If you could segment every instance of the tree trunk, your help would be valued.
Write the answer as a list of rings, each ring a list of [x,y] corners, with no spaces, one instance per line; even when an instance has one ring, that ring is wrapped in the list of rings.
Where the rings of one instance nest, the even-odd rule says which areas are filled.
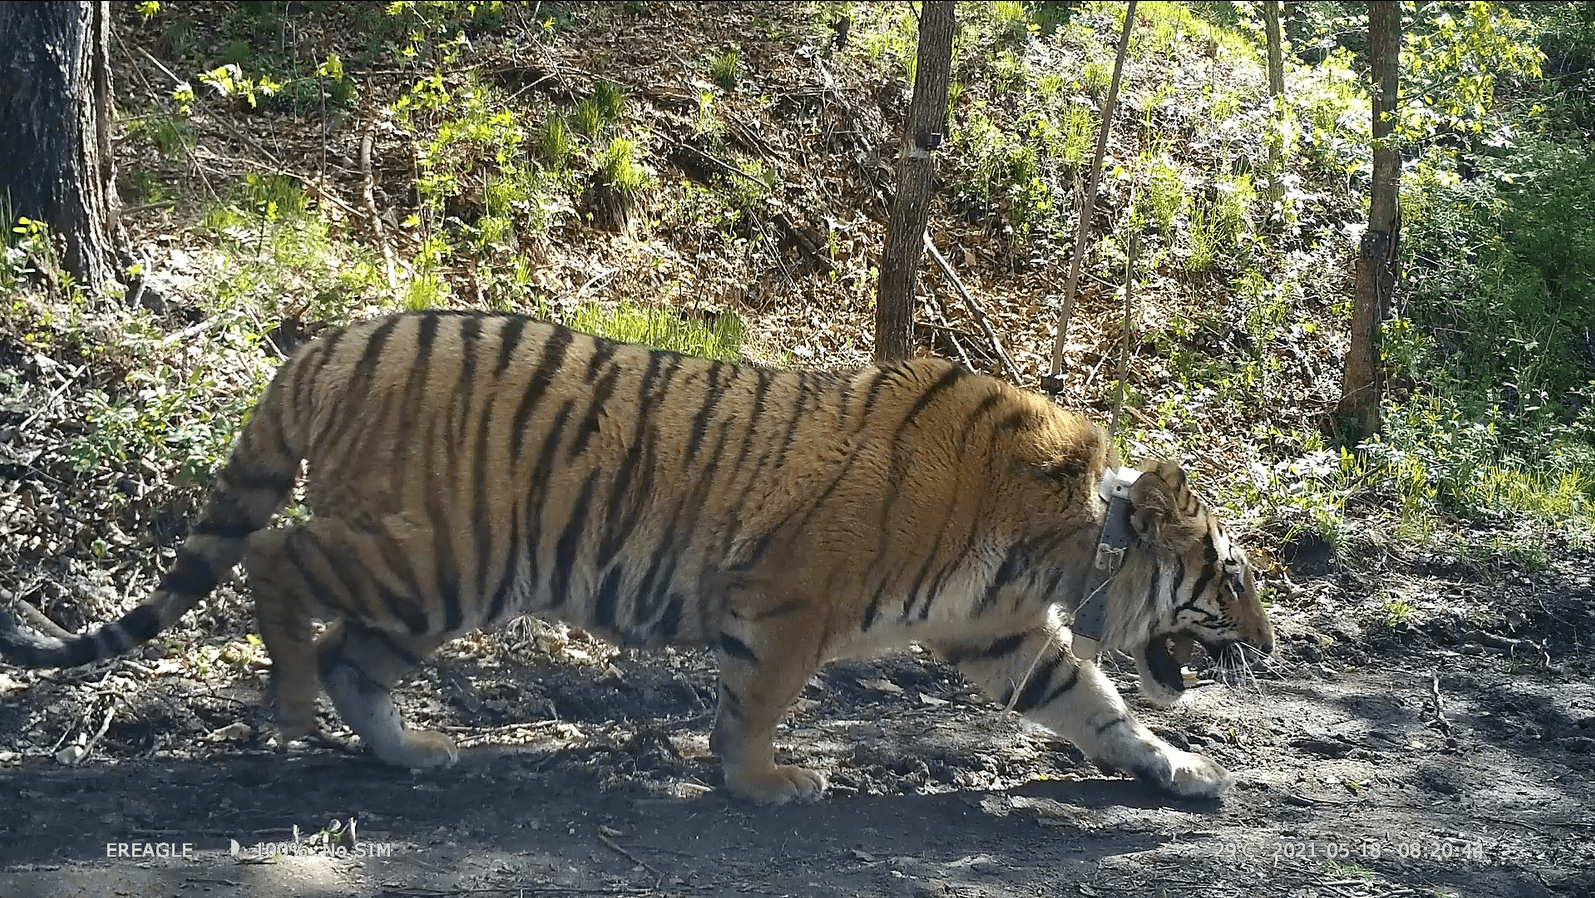
[[[1058,395],[1064,389],[1063,358],[1080,276],[1089,238],[1102,167],[1114,115],[1121,78],[1136,14],[1137,0],[1128,0],[1108,93],[1103,102],[1098,138],[1091,168],[1076,225],[1076,238],[1065,288],[1049,373],[1042,377],[1042,387],[1051,395]]]
[[[913,351],[913,300],[934,171],[932,153],[943,141],[949,90],[952,40],[955,28],[955,3],[950,0],[925,0],[920,18],[914,91],[903,133],[897,168],[897,188],[889,218],[888,231],[881,262],[877,297],[875,363],[884,364],[909,357]]]
[[[1286,109],[1284,93],[1283,58],[1279,0],[1264,0],[1262,7],[1264,17],[1267,48],[1267,66],[1271,104],[1269,131],[1266,142],[1268,154],[1269,195],[1271,203],[1277,207],[1282,201],[1284,192],[1282,183]]]
[[[1400,4],[1391,0],[1377,0],[1369,3],[1370,67],[1375,88],[1372,93],[1373,157],[1369,223],[1360,243],[1351,329],[1351,346],[1347,353],[1343,391],[1338,410],[1349,436],[1359,440],[1380,431],[1382,376],[1380,365],[1380,324],[1387,312],[1398,274],[1397,257],[1399,238],[1399,151],[1391,137],[1398,103],[1398,63],[1401,39]]]
[[[110,143],[109,6],[107,2],[20,2],[0,4],[0,37],[11,49],[0,53],[0,143],[11,163],[0,168],[0,192],[9,199],[9,215],[44,221],[64,247],[63,267],[87,290],[98,293],[118,274],[119,232]]]

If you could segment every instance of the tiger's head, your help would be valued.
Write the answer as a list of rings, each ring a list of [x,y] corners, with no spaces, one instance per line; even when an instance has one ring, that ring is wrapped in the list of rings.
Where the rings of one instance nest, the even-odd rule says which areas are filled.
[[[1273,652],[1273,630],[1259,598],[1253,564],[1245,550],[1230,540],[1214,513],[1190,490],[1184,471],[1174,463],[1153,459],[1142,464],[1142,474],[1130,488],[1130,523],[1135,543],[1127,551],[1116,589],[1109,590],[1118,607],[1110,610],[1114,642],[1136,658],[1143,693],[1156,704],[1166,706],[1178,701],[1186,687],[1182,671],[1199,643],[1215,661],[1228,652],[1245,653],[1244,646],[1265,656]]]

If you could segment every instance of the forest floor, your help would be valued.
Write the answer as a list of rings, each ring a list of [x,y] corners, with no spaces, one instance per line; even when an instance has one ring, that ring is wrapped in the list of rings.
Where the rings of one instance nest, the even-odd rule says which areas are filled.
[[[715,696],[712,664],[703,652],[623,653],[574,631],[527,621],[450,645],[400,689],[400,704],[415,725],[444,728],[469,748],[451,770],[409,774],[336,749],[273,753],[262,748],[264,656],[252,641],[248,594],[230,584],[144,654],[70,672],[0,671],[0,896],[288,895],[1315,896],[1587,896],[1595,893],[1595,555],[1529,529],[1458,524],[1429,550],[1386,538],[1390,521],[1352,521],[1341,551],[1281,536],[1290,525],[1257,513],[1236,530],[1283,556],[1295,585],[1271,585],[1279,649],[1252,681],[1208,684],[1171,712],[1131,705],[1169,740],[1208,753],[1235,772],[1236,788],[1216,804],[1171,801],[1087,764],[1073,747],[997,709],[952,671],[919,653],[829,667],[814,679],[776,740],[787,758],[822,769],[834,785],[823,802],[761,809],[727,799],[706,742]],[[259,388],[260,344],[232,338],[229,315],[275,322],[336,299],[346,317],[394,307],[395,296],[341,281],[351,256],[282,257],[269,244],[283,233],[257,221],[212,227],[208,214],[247,177],[291,176],[315,201],[323,241],[391,241],[403,271],[427,232],[415,226],[418,135],[366,125],[416,79],[417,68],[354,64],[359,28],[322,29],[321,5],[260,39],[237,26],[234,5],[165,3],[149,23],[116,6],[117,157],[130,232],[146,265],[145,321],[119,305],[0,312],[0,451],[0,601],[36,607],[70,630],[113,617],[147,594],[199,497],[174,426],[116,459],[74,457],[110,431],[108,407],[138,409],[137,427],[187,413],[147,413],[180,385],[213,428]],[[492,34],[471,34],[469,68],[523,107],[569,108],[603,73],[628,89],[628,126],[653,140],[655,175],[629,233],[600,232],[568,210],[507,253],[536,271],[527,296],[556,302],[648,298],[698,312],[732,308],[747,320],[750,347],[797,365],[838,367],[867,361],[873,270],[907,85],[853,43],[829,56],[832,29],[804,4],[623,4],[582,7],[545,42],[499,49]],[[1302,460],[1303,439],[1334,401],[1354,217],[1346,179],[1306,173],[1301,225],[1289,235],[1248,235],[1248,251],[1279,265],[1281,316],[1299,321],[1255,346],[1240,323],[1256,310],[1217,275],[1187,276],[1176,246],[1143,274],[1142,321],[1155,329],[1131,347],[1136,447],[1187,446],[1201,486]],[[1259,121],[1261,76],[1194,38],[1129,67],[1124,123],[1109,152],[1127,166],[1154,141],[1184,163],[1226,173],[1262,153],[1255,131],[1215,124],[1225,87],[1250,89],[1236,120]],[[941,184],[931,231],[1032,383],[1045,367],[1068,251],[1023,244]],[[158,146],[175,79],[217,65],[221,46],[290,46],[307,66],[340,48],[366,94],[325,121],[218,100],[204,87],[174,153]],[[1093,251],[1068,357],[1071,405],[1105,410],[1120,318],[1112,253]],[[701,220],[699,178],[689,146],[777,172],[783,186],[734,227]],[[998,373],[997,357],[944,273],[926,263],[920,344]],[[1226,363],[1255,353],[1271,365],[1235,404],[1176,370],[1173,357]],[[502,258],[445,265],[458,302],[479,305]],[[706,102],[707,60],[736,41],[746,81]],[[1079,48],[1032,40],[1019,52],[1062,73],[1088,68]],[[1128,203],[1128,182],[1109,178],[1096,217],[1110,231]],[[201,368],[237,342],[257,355],[224,373]],[[992,94],[987,112],[1005,125],[1027,101]],[[377,175],[370,201],[361,200],[363,134]],[[722,120],[719,144],[699,133],[707,108]],[[356,838],[338,850],[326,833],[353,820]],[[464,196],[449,203],[449,228],[473,215]],[[381,207],[387,236],[371,236],[366,206]],[[970,98],[997,78],[964,71]],[[1136,688],[1129,669],[1110,671],[1127,694]]]
[[[1301,579],[1302,592],[1272,608],[1282,647],[1254,682],[1207,685],[1174,711],[1139,710],[1166,737],[1210,754],[1236,773],[1236,787],[1217,804],[1172,801],[1088,765],[1074,748],[994,707],[947,668],[916,654],[832,666],[816,677],[777,741],[788,758],[824,770],[835,785],[820,803],[761,809],[727,799],[706,743],[714,696],[712,664],[702,652],[618,653],[575,632],[529,625],[447,655],[402,689],[401,705],[415,724],[447,729],[471,747],[454,769],[424,773],[399,772],[337,749],[275,753],[248,746],[264,723],[252,667],[194,671],[133,660],[22,681],[0,673],[0,895],[324,895],[459,896],[479,894],[1014,896],[1585,896],[1595,893],[1595,818],[1589,801],[1595,774],[1595,594],[1590,553],[1567,550],[1537,572],[1499,570],[1436,556],[1377,576],[1416,606],[1441,599],[1456,613],[1391,627],[1384,607],[1366,601],[1369,575],[1338,572]],[[80,767],[49,758],[63,741],[115,717]],[[356,838],[341,854],[317,833],[353,820]]]

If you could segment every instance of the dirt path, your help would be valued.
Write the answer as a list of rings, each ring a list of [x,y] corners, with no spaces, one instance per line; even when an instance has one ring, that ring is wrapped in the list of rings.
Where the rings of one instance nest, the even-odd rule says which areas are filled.
[[[913,655],[829,668],[811,684],[780,741],[792,756],[827,769],[837,786],[825,803],[763,810],[725,800],[706,745],[713,672],[701,654],[594,656],[586,663],[514,663],[465,651],[441,662],[402,696],[411,716],[481,743],[453,770],[425,775],[396,772],[341,751],[307,751],[283,757],[243,745],[206,742],[206,733],[229,722],[260,722],[253,687],[140,675],[137,662],[110,665],[89,676],[1,684],[0,748],[17,753],[0,776],[0,895],[396,895],[547,894],[993,896],[1015,895],[1486,896],[1595,894],[1595,822],[1589,789],[1595,764],[1595,694],[1587,645],[1595,624],[1586,556],[1578,555],[1535,575],[1508,574],[1493,584],[1415,574],[1400,580],[1415,609],[1442,598],[1455,611],[1396,627],[1322,609],[1346,604],[1355,580],[1321,581],[1293,604],[1275,606],[1283,648],[1257,682],[1198,689],[1186,708],[1141,714],[1167,735],[1210,753],[1237,773],[1238,787],[1219,805],[1167,802],[1132,782],[1096,772],[1072,748],[992,707],[949,670]],[[93,735],[105,707],[124,707],[83,766],[62,767],[46,751],[80,724]],[[356,819],[357,843],[343,858],[305,844],[330,822]],[[304,856],[250,857],[256,843],[292,842],[297,825]],[[187,857],[111,857],[125,843],[131,852],[191,850]],[[1503,636],[1497,620],[1520,620],[1515,635]]]

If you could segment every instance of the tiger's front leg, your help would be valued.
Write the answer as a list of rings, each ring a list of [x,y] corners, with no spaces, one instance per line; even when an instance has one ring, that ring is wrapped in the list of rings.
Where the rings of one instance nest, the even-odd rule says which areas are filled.
[[[1053,621],[1028,630],[994,639],[969,642],[947,640],[931,645],[934,650],[997,700],[1069,740],[1096,762],[1124,771],[1167,792],[1181,797],[1212,798],[1224,793],[1232,781],[1227,771],[1206,756],[1174,748],[1134,720],[1115,688],[1094,662],[1077,660],[1061,638],[1061,628]]]
[[[796,765],[775,764],[773,738],[776,727],[817,666],[816,650],[821,624],[812,609],[789,605],[794,610],[773,621],[739,602],[741,590],[735,590],[715,644],[720,679],[719,702],[709,748],[721,757],[726,786],[737,795],[761,803],[780,804],[795,800],[814,800],[822,795],[828,783],[822,773]]]

